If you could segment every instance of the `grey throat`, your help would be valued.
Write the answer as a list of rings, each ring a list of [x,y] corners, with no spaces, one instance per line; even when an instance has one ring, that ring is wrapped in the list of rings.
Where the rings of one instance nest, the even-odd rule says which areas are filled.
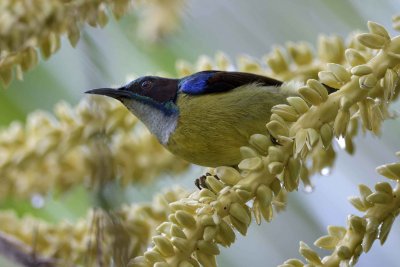
[[[135,100],[125,100],[123,102],[125,106],[143,122],[150,131],[150,132],[156,136],[161,144],[166,145],[168,142],[170,135],[175,131],[178,121],[178,114],[167,115],[162,111],[156,108],[146,104],[140,102]]]

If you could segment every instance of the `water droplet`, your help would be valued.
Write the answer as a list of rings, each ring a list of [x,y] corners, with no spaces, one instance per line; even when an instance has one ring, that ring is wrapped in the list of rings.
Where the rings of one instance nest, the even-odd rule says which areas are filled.
[[[31,198],[31,205],[35,208],[39,209],[44,207],[45,203],[45,201],[44,197],[40,194],[35,193]]]
[[[331,172],[331,168],[327,167],[325,167],[320,171],[321,175],[326,176],[328,176]]]
[[[305,185],[304,188],[304,192],[307,193],[312,193],[314,191],[314,187],[310,185]]]
[[[337,141],[337,142],[340,148],[344,150],[346,148],[346,144],[345,139],[341,136],[335,140]]]

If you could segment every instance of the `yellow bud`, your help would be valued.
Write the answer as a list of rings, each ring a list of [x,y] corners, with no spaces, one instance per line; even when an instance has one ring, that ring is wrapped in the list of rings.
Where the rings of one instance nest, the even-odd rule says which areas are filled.
[[[178,267],[193,267],[195,266],[191,264],[191,263],[187,261],[183,261],[179,263]]]
[[[170,240],[163,236],[154,236],[152,239],[155,245],[160,252],[163,256],[168,257],[173,256],[175,253],[172,245]]]
[[[267,186],[263,184],[257,187],[256,195],[257,199],[261,202],[266,202],[264,203],[270,204],[272,201],[273,197],[273,193],[271,189]]]
[[[299,252],[306,260],[312,264],[317,266],[321,266],[323,265],[321,261],[321,260],[316,252],[307,246],[304,242],[300,242],[300,247]]]
[[[225,246],[228,246],[235,241],[235,233],[230,225],[223,220],[220,221],[219,227],[218,236],[217,236],[221,244]]]
[[[333,128],[334,129],[334,133],[336,137],[342,136],[346,136],[347,127],[350,119],[350,114],[348,110],[339,110],[338,115],[336,116]]]
[[[172,224],[171,229],[170,227],[170,232],[172,237],[177,237],[185,239],[187,238],[185,234],[181,228],[175,224]]]
[[[214,239],[218,232],[218,227],[214,226],[209,226],[205,227],[203,235],[203,239],[207,241],[210,241]]]
[[[145,259],[151,263],[160,262],[164,261],[164,260],[161,254],[156,251],[152,250],[148,251],[147,250],[144,254]]]
[[[240,221],[246,225],[249,225],[251,220],[251,219],[246,209],[247,208],[248,210],[247,206],[245,207],[240,204],[236,202],[232,204],[229,209],[229,214],[236,218],[236,219]]]
[[[262,166],[262,161],[260,157],[255,157],[253,158],[245,159],[240,162],[238,166],[240,170],[256,170],[261,168]]]
[[[217,67],[219,70],[223,70],[227,71],[231,65],[232,65],[230,60],[228,56],[224,52],[218,51],[215,56],[215,60]]]
[[[393,197],[391,193],[389,196],[389,194],[382,192],[377,192],[373,193],[366,198],[368,202],[379,204],[390,204],[393,199]]]
[[[382,245],[384,244],[391,229],[395,219],[395,217],[393,214],[389,214],[385,220],[384,220],[380,229],[379,236],[380,242]]]
[[[284,159],[284,154],[281,148],[280,147],[272,146],[268,148],[268,155],[271,163],[272,162],[282,162]]]
[[[327,236],[323,236],[317,239],[314,243],[314,245],[320,248],[327,250],[332,250],[335,248],[339,241],[339,239],[335,237],[328,235]]]
[[[276,175],[282,172],[284,167],[282,162],[272,162],[268,165],[268,169],[271,174]]]
[[[195,254],[197,259],[200,263],[202,266],[213,267],[217,267],[216,260],[215,256],[212,256],[208,254],[204,253],[200,251],[196,251]]]
[[[284,72],[288,70],[288,65],[282,53],[280,48],[274,48],[273,52],[267,56],[266,57],[265,59],[267,64],[271,69],[274,73],[278,74]]]
[[[312,128],[308,128],[307,131],[307,143],[311,146],[309,147],[310,151],[312,146],[313,148],[318,142],[320,138],[320,136],[318,132],[314,129]]]
[[[321,82],[331,87],[336,88],[340,88],[342,84],[342,81],[339,80],[333,72],[327,71],[320,71],[318,74],[318,76]]]
[[[213,176],[207,176],[206,181],[207,186],[212,190],[217,193],[218,192],[219,192],[223,189],[225,185],[220,181]]]
[[[196,221],[192,214],[182,210],[178,210],[180,211],[175,212],[175,216],[178,223],[187,228],[195,228],[196,226]]]
[[[255,148],[260,152],[264,154],[267,152],[268,148],[268,147],[272,145],[271,139],[268,137],[264,135],[260,134],[254,134],[250,137],[249,141],[250,145],[251,145]]]
[[[275,137],[280,135],[287,136],[288,136],[289,132],[289,129],[287,125],[283,123],[279,122],[275,120],[273,120],[266,124],[266,126],[267,128],[270,133],[271,134]]]
[[[376,86],[377,82],[377,80],[376,76],[373,73],[360,77],[359,81],[359,85],[361,89],[370,89]]]
[[[348,247],[343,245],[338,248],[337,253],[338,257],[344,260],[346,260],[350,258],[351,256],[352,258],[352,253]]]
[[[373,72],[372,68],[370,66],[366,65],[359,65],[357,66],[356,66],[351,69],[351,73],[354,75],[361,76],[367,75]]]
[[[350,49],[346,49],[345,55],[347,60],[348,61],[350,65],[354,67],[354,66],[361,65],[366,63],[366,59],[356,50],[352,48],[348,48]]]
[[[309,108],[306,102],[300,97],[288,97],[287,100],[289,104],[293,107],[298,114],[303,114],[309,110]]]
[[[140,257],[135,257],[135,258],[130,260],[128,264],[128,267],[150,267],[150,266],[149,262],[148,264],[144,256],[138,256]]]
[[[230,215],[229,218],[232,224],[241,234],[245,236],[247,232],[248,226],[249,225],[247,225],[241,221],[235,218],[234,216]]]
[[[388,40],[390,40],[390,38],[389,34],[385,28],[381,25],[375,22],[370,21],[369,20],[367,24],[369,29],[369,30],[371,33],[379,35],[383,37]]]
[[[164,262],[158,262],[154,264],[154,267],[171,267],[168,263]]]
[[[172,237],[171,242],[177,249],[184,253],[186,253],[190,252],[190,244],[188,240],[183,238],[177,237]]]
[[[250,147],[246,146],[242,146],[241,148],[240,146],[240,152],[242,156],[243,159],[249,158],[256,157],[260,156],[257,151],[256,151]]]
[[[283,118],[284,120],[292,122],[296,121],[298,117],[298,115],[295,109],[291,106],[284,104],[279,104],[272,107],[271,112],[277,114]]]
[[[388,164],[380,166],[377,168],[376,169],[377,172],[382,175],[390,179],[395,180],[400,180],[400,163],[390,163],[392,164]]]
[[[305,86],[300,88],[299,89],[299,93],[304,99],[305,100],[313,105],[317,105],[316,106],[323,102],[323,100],[320,94],[314,90],[307,86]]]
[[[351,76],[347,70],[342,66],[344,65],[332,63],[328,63],[327,65],[329,70],[334,74],[336,78],[342,82],[346,82],[350,81]]]
[[[220,253],[218,246],[215,243],[203,240],[199,240],[197,243],[197,248],[202,252],[211,255],[219,255]]]
[[[377,182],[379,183],[375,184],[375,189],[378,191],[383,192],[389,195],[392,195],[393,191],[391,185],[387,182]]]
[[[328,124],[324,124],[320,129],[321,139],[323,144],[325,148],[328,148],[330,146],[333,136],[333,132],[332,127]]]
[[[363,34],[359,34],[357,37],[358,41],[365,46],[374,49],[380,49],[384,47],[388,42],[389,40],[377,34],[369,33],[365,33]]]

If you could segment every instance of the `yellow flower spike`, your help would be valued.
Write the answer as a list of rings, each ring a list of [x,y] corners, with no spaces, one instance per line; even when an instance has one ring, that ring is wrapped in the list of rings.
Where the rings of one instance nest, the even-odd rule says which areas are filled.
[[[367,26],[368,24],[368,28],[371,33],[379,35],[388,40],[390,40],[390,38],[389,34],[385,28],[381,25],[377,23],[372,21],[368,21]]]
[[[259,74],[262,74],[263,72],[261,65],[255,59],[251,58],[248,56],[242,55],[237,58],[237,66],[239,71],[248,72]]]
[[[365,75],[361,77],[360,77],[359,81],[359,85],[361,89],[369,90],[370,89],[376,86],[377,82],[378,81],[376,76],[374,75],[376,74],[370,73],[372,74]]]
[[[175,212],[175,217],[179,224],[186,228],[192,229],[196,227],[196,221],[192,214],[182,210]]]
[[[172,245],[176,247],[177,249],[183,253],[190,253],[191,249],[190,245],[190,241],[186,239],[178,237],[172,237],[171,240]]]
[[[358,41],[365,46],[372,49],[380,49],[384,47],[390,40],[386,39],[386,38],[381,36],[377,34],[367,33],[362,33],[364,34],[359,34],[357,37]]]
[[[338,36],[333,36],[327,37],[329,36],[319,35],[317,43],[318,57],[319,57],[321,61],[325,62],[334,63],[338,63],[338,64],[342,63],[344,52],[344,47],[343,40]]]
[[[287,125],[283,123],[279,122],[275,120],[272,120],[266,124],[266,126],[270,134],[277,137],[278,136],[282,135],[284,136],[288,136],[289,132],[289,129]]]
[[[196,245],[197,245],[197,248],[202,252],[206,254],[213,255],[219,255],[220,253],[220,251],[218,247],[215,243],[203,240],[199,240]]]
[[[284,167],[284,166],[282,162],[272,162],[268,165],[268,169],[271,174],[275,175],[279,174],[283,171]]]
[[[291,42],[290,42],[286,45],[289,53],[294,62],[298,65],[306,65],[311,63],[313,59],[312,51],[310,46],[309,44],[305,42],[301,42],[296,44]]]
[[[202,266],[213,267],[217,267],[216,260],[215,256],[212,256],[208,254],[206,254],[200,251],[196,251],[195,253],[196,257]]]
[[[392,214],[390,214],[383,222],[381,226],[379,234],[379,239],[382,246],[385,242],[391,229],[393,224],[396,217]]]
[[[346,136],[347,127],[349,123],[350,118],[350,114],[348,110],[341,110],[343,109],[339,110],[338,114],[334,122],[333,131],[334,129],[334,135],[337,137],[344,136],[342,137]]]
[[[281,48],[277,47],[275,47],[271,53],[265,56],[264,60],[273,72],[273,73],[278,74],[282,73],[288,70],[288,64],[286,60],[283,55]]]
[[[367,75],[373,72],[372,68],[370,66],[366,65],[357,65],[351,69],[351,73],[354,75],[358,76],[362,76]]]
[[[210,57],[203,55],[199,57],[196,63],[195,69],[198,71],[201,71],[210,70],[214,69],[214,65],[212,59]]]
[[[268,146],[269,148],[272,144],[271,138],[268,137],[262,134],[253,134],[250,138],[249,140],[249,144],[253,146],[253,147],[257,149],[257,151],[263,154],[266,154],[268,150]]]
[[[176,64],[177,75],[180,77],[187,76],[195,72],[191,64],[186,61],[182,60],[178,60]]]
[[[231,205],[229,209],[229,214],[247,226],[248,225],[250,224],[251,219],[249,215],[248,208],[247,206],[244,206],[236,202]]]
[[[255,157],[259,157],[260,155],[257,151],[250,147],[246,146],[242,146],[241,148],[240,146],[240,152],[243,159]]]
[[[175,252],[170,240],[163,236],[154,236],[152,239],[152,240],[157,248],[163,256],[168,257],[172,256],[176,253]]]
[[[299,253],[309,262],[309,263],[317,266],[321,266],[323,265],[320,258],[319,258],[318,254],[307,245],[303,242],[301,240],[300,245]]]
[[[305,101],[300,97],[288,97],[287,100],[290,105],[294,108],[297,113],[301,115],[309,110],[309,107]]]
[[[299,88],[299,93],[303,98],[306,101],[313,105],[317,106],[323,102],[323,100],[320,94],[314,90],[307,86],[306,86]]]
[[[390,179],[395,180],[400,180],[400,163],[390,163],[392,164],[387,164],[377,167],[376,170],[378,173]]]
[[[223,166],[222,167],[218,167],[215,169],[215,173],[225,184],[230,185],[235,185],[241,178],[241,176],[239,172],[235,169],[231,167],[227,167]]]
[[[223,70],[228,71],[232,65],[230,58],[223,52],[220,51],[216,53],[215,57],[215,61],[216,65],[219,70]]]
[[[347,50],[346,48],[345,54],[347,62],[353,67],[357,67],[356,66],[365,64],[367,61],[363,55],[361,54],[356,50],[352,48],[348,48]]]
[[[283,119],[287,121],[292,122],[296,121],[299,116],[295,109],[292,106],[284,104],[279,104],[272,107],[271,112],[276,114],[283,118]]]
[[[212,241],[216,236],[219,230],[218,227],[214,226],[208,226],[204,228],[203,239],[207,241]]]
[[[343,66],[343,65],[332,63],[328,63],[327,66],[330,71],[334,74],[337,79],[343,83],[350,81],[351,76],[349,72]]]

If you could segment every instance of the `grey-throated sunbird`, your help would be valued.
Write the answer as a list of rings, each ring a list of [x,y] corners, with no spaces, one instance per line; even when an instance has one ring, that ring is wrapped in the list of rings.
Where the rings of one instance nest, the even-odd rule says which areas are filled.
[[[296,95],[295,87],[268,77],[242,72],[212,71],[203,71],[178,79],[172,79],[153,76],[145,76],[137,79],[118,89],[104,88],[95,89],[85,92],[91,94],[105,95],[121,101],[133,114],[137,116],[158,139],[161,144],[174,154],[186,160],[195,164],[212,167],[225,165],[230,166],[238,164],[241,160],[240,147],[248,144],[248,140],[251,135],[257,133],[267,133],[266,125],[271,115],[271,109],[274,105],[285,103],[288,96]]]

